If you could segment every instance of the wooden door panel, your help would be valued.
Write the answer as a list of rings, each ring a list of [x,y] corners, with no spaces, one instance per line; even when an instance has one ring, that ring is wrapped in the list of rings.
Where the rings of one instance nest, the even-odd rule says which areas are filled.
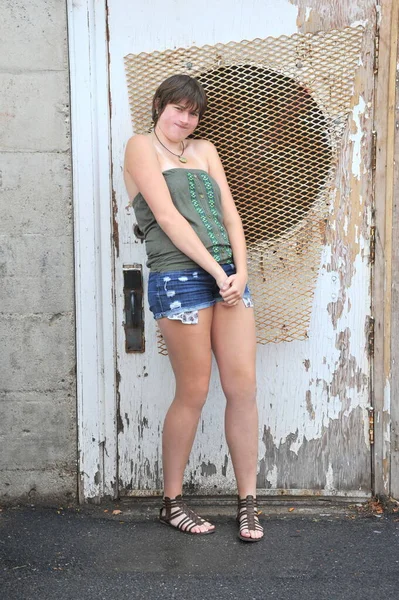
[[[371,223],[372,175],[370,171],[372,136],[374,2],[341,2],[339,7],[326,0],[298,2],[264,0],[205,3],[193,18],[194,3],[156,0],[149,6],[109,0],[109,15],[114,213],[115,265],[118,384],[118,413],[119,483],[121,492],[127,494],[158,493],[162,486],[160,440],[163,418],[172,397],[174,384],[168,359],[158,353],[155,323],[147,308],[145,314],[146,351],[142,354],[125,353],[124,329],[123,266],[145,263],[144,245],[133,234],[134,215],[129,207],[122,176],[124,146],[132,131],[124,58],[129,54],[161,52],[170,48],[209,45],[234,41],[325,30],[362,24],[364,31],[359,66],[354,76],[351,109],[337,154],[331,194],[316,272],[310,321],[305,338],[257,346],[258,400],[260,413],[258,486],[263,493],[330,494],[367,496],[370,492],[370,451],[368,433],[369,384],[368,329],[370,306],[369,232]],[[185,479],[186,489],[203,493],[233,493],[235,489],[233,472],[223,433],[224,400],[214,367],[208,402],[204,410]],[[149,273],[144,266],[144,288]]]

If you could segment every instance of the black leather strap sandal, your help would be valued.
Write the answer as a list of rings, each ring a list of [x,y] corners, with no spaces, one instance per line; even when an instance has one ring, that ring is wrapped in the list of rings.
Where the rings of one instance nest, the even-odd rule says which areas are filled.
[[[208,523],[188,507],[183,500],[181,495],[179,495],[174,498],[164,497],[159,519],[161,523],[169,525],[182,532],[194,535],[203,535],[215,533],[215,527],[213,526],[208,530],[201,532],[192,532],[193,528]]]
[[[246,530],[263,532],[263,528],[259,522],[256,498],[249,494],[246,498],[242,499],[238,498],[237,522],[239,526],[239,531],[238,535],[239,539],[245,542],[258,542],[263,539],[263,536],[255,538],[242,535],[243,530]]]

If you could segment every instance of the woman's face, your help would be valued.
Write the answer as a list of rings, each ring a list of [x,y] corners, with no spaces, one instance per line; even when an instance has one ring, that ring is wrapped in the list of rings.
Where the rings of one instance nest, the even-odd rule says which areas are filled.
[[[157,124],[165,136],[172,141],[178,142],[186,138],[194,131],[198,124],[199,119],[199,115],[197,110],[188,107],[186,102],[183,100],[176,103],[167,104],[161,115],[159,116]]]

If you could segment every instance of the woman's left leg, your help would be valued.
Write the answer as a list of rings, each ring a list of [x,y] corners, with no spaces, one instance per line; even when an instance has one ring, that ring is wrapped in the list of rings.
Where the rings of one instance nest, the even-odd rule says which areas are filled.
[[[228,444],[237,482],[238,494],[241,499],[251,496],[256,497],[256,484],[258,441],[258,416],[256,400],[256,340],[254,314],[253,309],[245,307],[244,303],[240,302],[235,306],[229,307],[220,302],[214,308],[211,334],[212,338],[212,347],[218,365],[222,387],[227,400],[225,416],[226,439]],[[260,538],[263,534],[257,526],[242,530],[243,537]]]

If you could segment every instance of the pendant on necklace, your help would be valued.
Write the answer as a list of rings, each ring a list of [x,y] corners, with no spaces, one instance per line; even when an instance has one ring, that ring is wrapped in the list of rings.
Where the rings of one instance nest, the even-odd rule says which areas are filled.
[[[186,162],[187,164],[187,158],[186,158],[183,156],[179,156],[179,160],[180,162],[185,164]]]

